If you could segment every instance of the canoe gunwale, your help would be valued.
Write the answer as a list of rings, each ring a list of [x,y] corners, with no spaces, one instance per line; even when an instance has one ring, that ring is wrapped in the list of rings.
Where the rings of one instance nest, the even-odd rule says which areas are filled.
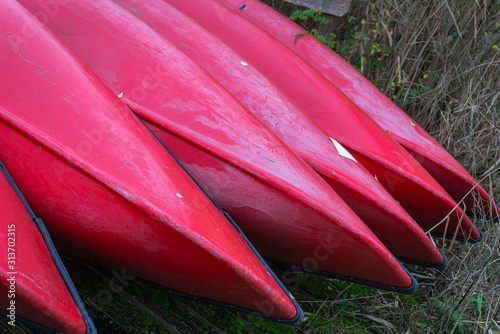
[[[296,326],[301,324],[304,320],[304,312],[295,299],[261,256],[240,229],[231,217],[226,212],[221,211],[241,235],[241,236],[248,244],[257,257],[287,295],[297,311],[296,317],[290,320],[284,319],[254,310],[215,300],[188,294],[172,289],[162,285],[139,278],[137,280],[148,283],[158,289],[174,295],[209,304],[222,307],[233,311],[247,314],[290,326]]]
[[[75,303],[78,310],[86,326],[86,334],[97,334],[97,331],[85,307],[83,302],[66,269],[58,253],[42,220],[36,216],[26,200],[10,175],[2,162],[0,160],[0,172],[4,175],[28,213],[41,234],[53,261],[58,271]],[[16,320],[29,326],[49,333],[58,333],[57,331],[38,324],[26,319],[20,317],[16,317]],[[8,315],[4,310],[0,311],[0,315]]]
[[[271,262],[275,263],[284,269],[293,272],[298,272],[300,271],[317,275],[341,280],[349,282],[354,283],[360,284],[372,287],[389,291],[406,294],[411,294],[415,293],[418,288],[418,282],[405,266],[403,266],[399,260],[395,259],[404,270],[410,278],[412,282],[411,287],[403,288],[399,287],[366,280],[349,276],[338,274],[331,273],[313,269],[302,267],[297,265],[291,264],[284,262],[270,259]]]
[[[304,312],[296,300],[291,294],[253,245],[229,214],[221,209],[221,208],[177,159],[168,149],[154,134],[145,124],[140,118],[138,118],[145,127],[158,142],[178,164],[193,181],[205,195],[224,216],[236,230],[271,276],[289,298],[297,312],[296,317],[290,320],[280,318],[264,313],[238,306],[202,297],[187,294],[155,283],[140,279],[139,280],[147,282],[160,289],[179,296],[223,307],[237,312],[241,312],[260,317],[264,319],[274,321],[278,323],[294,326],[301,324],[304,319]]]
[[[286,320],[260,313],[256,313],[255,311],[239,307],[229,307],[237,311],[242,311],[253,315],[257,315],[263,318],[292,326],[298,325],[302,323],[304,319],[304,313],[302,309],[296,300],[291,294],[267,263],[252,244],[243,232],[234,221],[229,214],[223,211],[214,203],[238,232],[266,269],[273,278],[283,290],[290,299],[297,311],[297,314],[295,318],[290,320]],[[200,188],[204,193],[205,191],[201,187]],[[208,198],[213,201],[210,197]]]
[[[405,263],[417,265],[429,268],[432,268],[440,270],[444,269],[448,264],[448,259],[442,251],[437,247],[436,248],[443,257],[443,261],[440,263],[432,263],[420,261],[408,258],[402,257],[397,257],[398,260]]]
[[[474,244],[478,243],[482,241],[484,237],[484,233],[479,229],[477,229],[480,235],[479,239],[475,239],[470,237],[464,237],[456,236],[454,239],[454,236],[448,234],[444,235],[443,233],[435,232],[430,232],[430,234],[434,237],[443,238],[443,237],[449,240],[455,239],[455,240],[469,243]],[[470,217],[475,217],[477,216],[471,214]]]

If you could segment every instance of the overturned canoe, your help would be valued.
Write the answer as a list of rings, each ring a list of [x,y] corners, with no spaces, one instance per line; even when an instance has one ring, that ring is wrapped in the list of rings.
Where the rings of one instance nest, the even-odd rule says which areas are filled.
[[[231,214],[262,254],[281,261],[352,278],[361,282],[409,292],[415,289],[414,280],[377,238],[318,175],[276,137],[212,78],[189,58],[149,26],[113,1],[64,2],[46,24],[103,79],[116,94],[123,94],[123,99],[194,177],[221,206]],[[43,10],[38,1],[22,1],[33,13]]]
[[[6,14],[0,21],[0,70],[2,77],[0,84],[0,156],[34,210],[45,222],[56,244],[61,250],[184,293],[291,324],[301,322],[303,314],[298,305],[219,209],[213,204],[128,108],[101,82],[97,76],[32,15],[16,2],[3,0],[0,4],[0,11]]]
[[[394,255],[404,260],[436,267],[446,266],[446,259],[414,221],[361,164],[345,154],[339,143],[332,140],[284,94],[250,64],[242,63],[243,58],[219,39],[189,17],[165,1],[159,0],[126,0],[117,2],[138,17],[146,22],[199,64],[292,149],[296,152],[323,177]]]
[[[362,163],[417,222],[422,228],[452,236],[457,230],[458,236],[475,240],[480,238],[481,234],[457,204],[411,155],[396,142],[366,114],[324,77],[296,54],[266,32],[215,0],[206,1],[196,0],[167,0],[173,5],[190,16],[229,45],[284,92],[330,136],[345,146],[356,159]]]
[[[0,236],[1,244],[5,247],[6,255],[0,264],[0,314],[6,317],[8,324],[14,327],[19,321],[42,330],[49,330],[73,334],[96,333],[95,328],[58,254],[42,221],[35,216],[2,163],[0,161],[0,203],[2,207],[0,219]]]
[[[349,64],[329,48],[310,35],[306,34],[305,30],[278,12],[257,0],[218,0],[270,34],[295,52],[312,66],[320,72],[385,130],[389,131],[393,138],[409,151],[412,155],[440,184],[451,196],[457,202],[463,201],[467,211],[498,218],[500,212],[488,194],[468,172],[432,137],[405,113]]]

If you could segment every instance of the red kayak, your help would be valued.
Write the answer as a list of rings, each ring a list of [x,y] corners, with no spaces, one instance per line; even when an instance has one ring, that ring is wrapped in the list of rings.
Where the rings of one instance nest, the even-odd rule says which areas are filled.
[[[443,267],[447,262],[442,254],[413,220],[364,167],[349,156],[338,142],[333,143],[327,135],[284,94],[262,75],[250,64],[242,64],[242,57],[224,43],[193,20],[163,0],[126,0],[117,2],[138,17],[146,22],[199,64],[231,93],[281,139],[294,150],[327,181],[393,254],[402,259],[432,266]]]
[[[333,138],[346,147],[358,161],[362,163],[417,222],[424,229],[453,236],[457,230],[458,236],[475,240],[480,239],[481,234],[455,202],[415,159],[346,96],[296,54],[267,33],[217,1],[185,0],[169,0],[167,1],[197,21],[244,57],[246,62],[254,66],[284,92]]]
[[[2,319],[14,328],[20,321],[41,330],[49,330],[73,334],[96,333],[95,328],[72,282],[63,265],[41,220],[35,216],[5,168],[0,161],[0,201],[2,208],[0,220],[0,239],[6,253],[0,264],[0,302]]]
[[[477,182],[442,146],[414,121],[349,64],[329,48],[310,35],[305,34],[305,30],[283,15],[257,0],[217,0],[227,6],[267,32],[295,52],[312,66],[320,72],[385,130],[389,131],[393,138],[409,151],[412,155],[441,185],[457,202],[465,198],[464,202],[468,211],[499,217],[499,210],[488,194]]]
[[[0,22],[0,71],[2,78],[0,85],[0,156],[35,211],[46,223],[55,243],[61,250],[187,294],[292,324],[299,323],[304,315],[299,306],[263,263],[248,243],[126,106],[38,20],[15,1],[3,0],[0,4],[0,11],[5,14]]]
[[[375,236],[323,180],[212,78],[189,58],[154,30],[114,1],[93,1],[64,3],[46,24],[103,79],[116,94],[123,94],[123,100],[129,105],[223,209],[228,210],[262,254],[277,260],[356,279],[360,281],[404,291],[413,291],[415,287],[413,279]],[[38,1],[24,0],[23,4],[33,12],[42,11]]]

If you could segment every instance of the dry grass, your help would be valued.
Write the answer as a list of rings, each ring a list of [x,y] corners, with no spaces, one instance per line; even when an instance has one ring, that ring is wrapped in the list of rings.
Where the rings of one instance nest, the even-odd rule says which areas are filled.
[[[473,175],[482,182],[498,202],[500,197],[500,148],[500,1],[473,0],[425,1],[372,0],[368,1],[353,1],[352,11],[343,18],[329,17],[326,27],[310,19],[300,23],[308,30],[315,28],[329,40],[334,49],[360,71],[382,91],[429,132]],[[442,272],[411,268],[420,280],[420,292],[412,302],[397,302],[398,296],[386,297],[382,294],[368,295],[361,297],[366,304],[362,313],[351,311],[352,319],[372,317],[373,331],[378,325],[382,332],[463,333],[500,333],[500,229],[497,223],[477,220],[476,224],[485,232],[484,241],[478,244],[449,243],[449,241],[435,240],[449,258],[451,264]],[[341,308],[341,304],[326,302],[319,310],[319,304],[311,315],[317,317],[323,312],[326,318],[330,317],[329,327],[339,332],[350,329],[340,325],[335,315]],[[265,1],[289,16],[302,8],[277,0]],[[404,321],[397,320],[398,309]]]

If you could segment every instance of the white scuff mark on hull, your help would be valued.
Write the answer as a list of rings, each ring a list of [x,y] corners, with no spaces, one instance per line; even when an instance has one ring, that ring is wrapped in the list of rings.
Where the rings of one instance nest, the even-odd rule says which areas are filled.
[[[355,162],[357,162],[357,161],[342,145],[334,139],[330,137],[330,138],[332,142],[335,146],[340,156],[342,156],[352,160]]]

